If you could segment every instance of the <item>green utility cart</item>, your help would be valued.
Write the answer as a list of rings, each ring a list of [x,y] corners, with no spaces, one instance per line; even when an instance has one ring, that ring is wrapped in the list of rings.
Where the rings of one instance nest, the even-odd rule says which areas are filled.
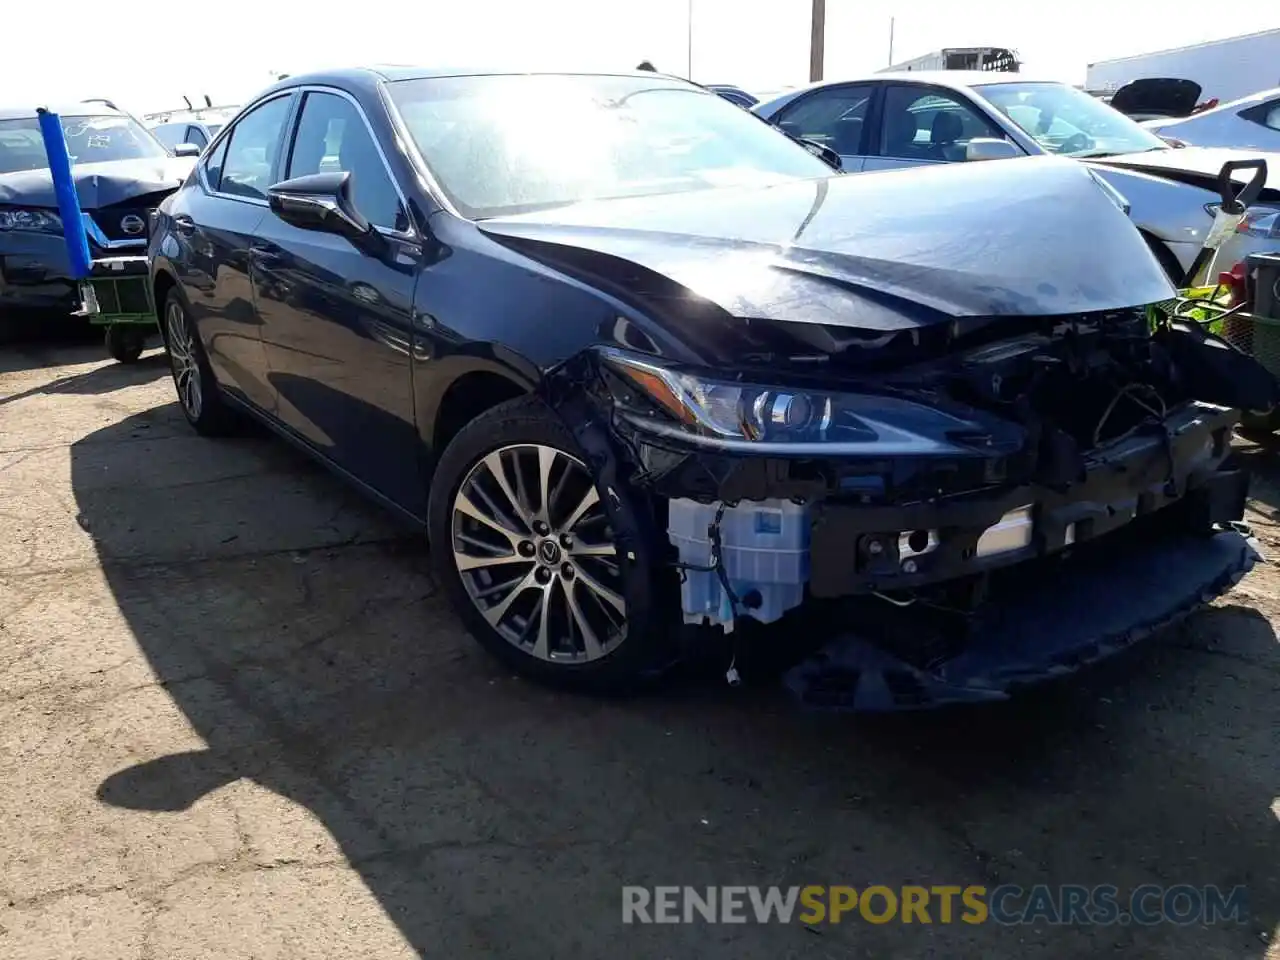
[[[89,278],[81,282],[82,308],[79,312],[93,324],[105,328],[105,345],[111,357],[121,363],[133,363],[139,359],[151,335],[158,332],[158,325],[150,290],[148,265],[146,256],[122,256],[91,261]]]

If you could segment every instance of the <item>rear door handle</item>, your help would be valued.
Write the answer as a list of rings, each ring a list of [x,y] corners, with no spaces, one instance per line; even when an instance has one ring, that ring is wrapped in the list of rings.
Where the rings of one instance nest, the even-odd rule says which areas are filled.
[[[196,226],[194,221],[189,215],[178,215],[174,217],[174,222],[177,232],[183,236],[188,237],[192,236],[196,230]]]

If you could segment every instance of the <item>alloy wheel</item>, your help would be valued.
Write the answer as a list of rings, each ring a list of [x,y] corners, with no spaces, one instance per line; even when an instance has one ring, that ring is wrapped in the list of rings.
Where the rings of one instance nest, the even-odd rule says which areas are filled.
[[[452,554],[467,595],[492,628],[514,646],[537,659],[557,663],[585,663],[608,655],[626,636],[626,609],[619,560],[609,523],[590,471],[580,460],[550,446],[519,443],[494,450],[475,463],[458,488],[452,507]]]
[[[180,401],[191,419],[199,420],[203,406],[201,376],[193,337],[179,303],[171,302],[166,309],[166,326],[168,347],[173,375]]]

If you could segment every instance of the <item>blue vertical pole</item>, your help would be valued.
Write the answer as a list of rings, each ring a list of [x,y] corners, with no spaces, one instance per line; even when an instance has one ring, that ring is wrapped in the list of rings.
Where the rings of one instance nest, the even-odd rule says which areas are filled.
[[[38,119],[49,163],[67,248],[72,278],[79,280],[88,277],[90,273],[90,254],[77,193],[71,171],[71,164],[59,115],[42,108],[37,108]]]

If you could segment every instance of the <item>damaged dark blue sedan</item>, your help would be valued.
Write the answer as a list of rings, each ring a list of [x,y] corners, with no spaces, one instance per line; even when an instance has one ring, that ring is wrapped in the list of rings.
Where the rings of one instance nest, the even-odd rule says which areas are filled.
[[[1072,160],[993,161],[886,176],[844,177],[808,149],[705,89],[662,75],[465,74],[394,68],[287,78],[249,103],[204,152],[194,177],[161,205],[149,243],[153,291],[183,411],[199,433],[219,434],[248,412],[429,532],[438,577],[479,642],[516,671],[547,681],[608,689],[653,673],[703,636],[755,630],[782,646],[795,634],[766,624],[819,613],[830,644],[793,668],[788,681],[808,704],[876,708],[992,698],[1112,652],[1228,588],[1256,558],[1240,531],[1248,481],[1225,463],[1239,410],[1269,408],[1275,385],[1258,366],[1193,325],[1152,320],[1147,307],[1173,295],[1164,273],[1114,195]]]
[[[158,140],[129,115],[105,101],[90,101],[58,108],[91,254],[95,259],[145,251],[149,213],[187,178],[194,161],[189,150],[171,156]],[[0,108],[0,323],[9,312],[32,311],[66,316],[81,307],[80,289],[70,267],[53,181],[35,108]],[[145,284],[138,282],[139,302],[122,304],[122,311],[146,313]],[[141,257],[137,269],[145,277]]]

